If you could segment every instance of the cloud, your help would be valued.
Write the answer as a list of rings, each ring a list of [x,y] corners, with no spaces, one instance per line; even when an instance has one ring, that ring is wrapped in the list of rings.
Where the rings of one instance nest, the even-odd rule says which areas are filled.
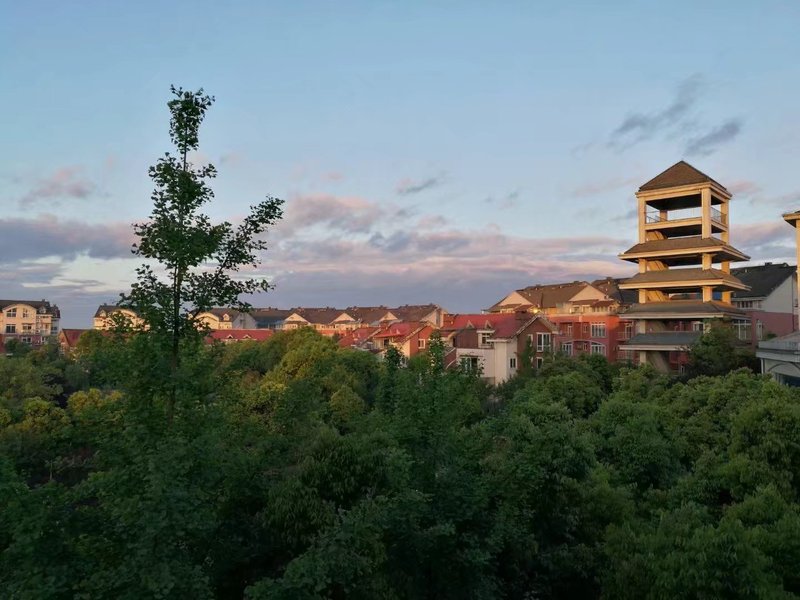
[[[702,77],[696,74],[679,83],[672,102],[662,110],[648,113],[640,112],[630,113],[611,134],[608,145],[616,149],[624,149],[650,139],[659,134],[684,122],[699,99],[704,83]]]
[[[520,197],[521,191],[519,190],[515,190],[501,197],[490,196],[485,199],[485,203],[493,205],[500,210],[507,210],[514,207],[518,198]]]
[[[794,211],[800,209],[800,191],[791,192],[772,197],[768,197],[760,195],[752,196],[749,203],[754,206],[774,206],[779,208],[783,212]]]
[[[796,254],[795,245],[795,230],[782,220],[776,219],[774,221],[758,222],[738,226],[733,224],[731,234],[731,243],[748,255],[754,260],[776,259],[793,261]]]
[[[755,182],[748,180],[737,180],[726,186],[732,195],[745,196],[749,196],[761,192],[761,187]]]
[[[571,190],[570,195],[574,197],[587,197],[605,193],[628,187],[636,187],[638,179],[631,177],[616,177],[614,178],[585,183]]]
[[[81,253],[96,258],[113,258],[130,256],[134,235],[130,225],[121,223],[99,224],[95,225],[74,221],[65,221],[51,215],[43,215],[34,219],[16,218],[0,218],[0,260],[5,262],[54,256],[67,260],[73,259]]]
[[[276,234],[283,238],[291,236],[301,230],[319,226],[349,234],[369,232],[378,221],[386,215],[386,210],[376,203],[357,197],[341,197],[323,194],[314,194],[310,195],[298,195],[289,199],[285,206],[284,217],[274,228]]]
[[[417,194],[441,185],[445,179],[444,173],[436,176],[430,177],[422,180],[416,181],[406,178],[397,183],[396,190],[397,194],[404,196]]]
[[[85,199],[94,193],[96,189],[95,184],[82,175],[82,169],[78,167],[63,167],[46,176],[35,181],[31,190],[20,199],[20,205],[27,208],[40,203],[57,203],[64,199]]]
[[[736,138],[741,131],[742,125],[741,119],[731,119],[716,127],[715,127],[703,134],[688,140],[685,150],[685,154],[690,155],[708,156],[718,149],[719,146],[730,142]]]
[[[659,137],[670,140],[677,140],[682,144],[684,153],[688,156],[707,156],[716,151],[720,146],[732,142],[741,132],[743,121],[739,118],[729,118],[718,124],[710,125],[706,124],[695,113],[705,87],[705,80],[699,75],[695,74],[680,83],[670,104],[660,110],[651,112],[635,112],[630,114],[611,132],[606,145],[619,152],[629,149],[639,144]]]

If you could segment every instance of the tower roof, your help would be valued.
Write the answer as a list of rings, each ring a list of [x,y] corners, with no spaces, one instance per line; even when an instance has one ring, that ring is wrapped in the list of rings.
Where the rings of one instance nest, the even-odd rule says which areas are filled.
[[[681,160],[644,184],[640,186],[639,191],[647,191],[704,183],[713,183],[725,190],[724,186],[719,183],[686,162]]]

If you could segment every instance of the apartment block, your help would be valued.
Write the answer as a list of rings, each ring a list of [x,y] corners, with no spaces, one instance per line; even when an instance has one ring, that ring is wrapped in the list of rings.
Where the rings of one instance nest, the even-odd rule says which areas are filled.
[[[60,312],[57,306],[45,300],[36,301],[28,300],[0,300],[0,333],[5,343],[12,339],[35,346],[43,344],[58,336],[60,319]]]

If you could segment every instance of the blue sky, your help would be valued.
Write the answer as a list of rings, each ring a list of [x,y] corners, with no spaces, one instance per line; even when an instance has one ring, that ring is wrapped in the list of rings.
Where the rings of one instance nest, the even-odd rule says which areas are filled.
[[[200,160],[210,160],[220,170],[210,215],[234,220],[267,193],[286,199],[286,218],[271,234],[261,271],[277,289],[253,301],[259,306],[382,304],[437,302],[454,311],[480,310],[512,290],[530,284],[629,273],[629,267],[616,258],[635,238],[634,193],[638,185],[683,158],[726,185],[734,193],[732,242],[758,261],[793,258],[792,232],[779,215],[800,206],[800,186],[794,176],[800,142],[800,119],[797,115],[800,6],[797,2],[500,2],[171,2],[18,3],[0,0],[0,111],[5,115],[0,150],[0,259],[5,277],[0,283],[0,297],[48,298],[62,306],[65,326],[88,326],[95,307],[127,288],[137,261],[129,256],[130,222],[145,219],[150,210],[148,168],[168,147],[166,106],[170,84],[204,88],[217,99],[202,130]]]

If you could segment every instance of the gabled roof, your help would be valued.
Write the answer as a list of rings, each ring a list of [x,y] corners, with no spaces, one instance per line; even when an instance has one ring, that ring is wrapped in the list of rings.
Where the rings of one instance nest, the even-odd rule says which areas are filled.
[[[364,343],[381,329],[378,327],[360,327],[348,332],[339,339],[338,344],[341,347],[345,348],[359,345]]]
[[[241,314],[240,311],[231,308],[223,307],[214,307],[200,313],[198,314],[208,313],[220,318],[224,317],[226,314],[230,319],[234,319]]]
[[[686,162],[681,160],[653,178],[641,186],[638,191],[648,191],[697,184],[708,183],[712,183],[725,190],[724,186],[707,175]]]
[[[132,309],[128,307],[123,307],[116,305],[107,304],[103,304],[99,306],[94,315],[95,318],[98,318],[102,316],[107,316],[112,313],[116,311],[124,310],[135,314],[137,312]],[[100,314],[105,312],[105,315]]]
[[[366,324],[376,324],[392,310],[385,306],[369,307],[352,306],[345,308],[343,312],[349,315],[357,321]]]
[[[606,277],[608,278],[592,281],[591,285],[599,290],[615,301],[622,305],[629,305],[638,302],[638,292],[635,290],[622,290],[618,287],[626,278],[616,278]]]
[[[462,314],[451,315],[443,329],[446,331],[453,330],[474,329],[491,331],[493,339],[510,339],[516,336],[533,321],[539,320],[553,330],[557,329],[550,321],[541,316],[528,313],[517,312],[513,313]]]
[[[533,306],[539,308],[554,308],[569,301],[573,297],[590,284],[584,281],[574,281],[569,283],[562,283],[543,285],[538,284],[515,291],[528,301]]]
[[[69,348],[74,348],[77,344],[80,337],[86,332],[93,330],[87,329],[61,329],[59,333],[59,338],[63,339],[65,345]]]
[[[732,294],[734,298],[764,298],[768,296],[783,283],[786,279],[791,278],[796,271],[796,267],[783,263],[764,263],[766,264],[731,269],[731,273],[751,288],[750,291],[737,291]]]
[[[420,321],[431,313],[442,308],[435,304],[426,304],[424,305],[405,305],[388,309],[388,311],[395,315],[400,321]]]
[[[298,307],[291,310],[290,314],[297,314],[311,324],[328,325],[335,319],[344,312],[343,310],[330,307],[320,308],[308,308]]]
[[[43,307],[45,310],[45,314],[50,314],[56,317],[60,317],[60,311],[56,305],[51,305],[50,301],[42,300],[38,301],[28,300],[0,300],[0,310],[3,310],[7,307],[18,304],[22,304],[27,305],[38,311]]]
[[[426,327],[431,327],[427,323],[421,322],[410,322],[404,321],[390,324],[385,326],[378,332],[371,336],[377,339],[388,338],[400,338],[404,340],[418,331]]]
[[[256,341],[266,341],[274,334],[274,330],[264,329],[226,329],[224,330],[214,330],[209,333],[207,338],[211,340],[230,341],[245,341],[249,340]]]

